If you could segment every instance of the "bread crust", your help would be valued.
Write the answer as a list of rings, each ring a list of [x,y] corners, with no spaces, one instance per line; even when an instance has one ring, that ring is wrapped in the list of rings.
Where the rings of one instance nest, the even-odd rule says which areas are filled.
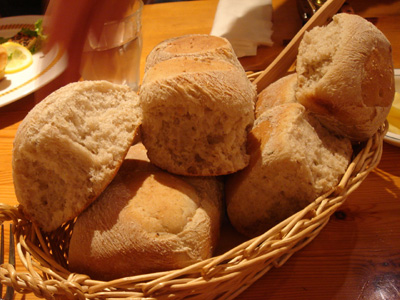
[[[243,168],[247,165],[249,157],[246,152],[246,140],[248,131],[254,120],[254,105],[256,97],[255,87],[248,79],[244,73],[230,63],[221,60],[195,59],[183,57],[166,60],[159,63],[145,73],[140,91],[140,98],[143,110],[142,138],[150,159],[154,164],[172,173],[193,176],[212,176],[228,174]]]
[[[73,230],[69,251],[69,264],[71,270],[89,275],[93,279],[107,280],[140,274],[181,268],[210,257],[214,251],[219,235],[221,212],[222,184],[215,178],[188,178],[167,173],[151,164],[143,155],[143,146],[139,144],[130,149],[130,158],[125,160],[115,179],[91,206],[79,216]]]
[[[223,60],[233,64],[242,70],[244,70],[238,59],[229,41],[225,38],[206,34],[191,34],[172,38],[161,42],[150,52],[146,59],[145,72],[156,64],[165,60],[178,57],[204,58],[220,60]]]
[[[292,73],[279,79],[267,87],[259,93],[256,104],[255,109],[255,118],[257,118],[263,114],[268,109],[281,104],[288,103],[294,103],[298,102],[295,95],[296,90],[297,86],[297,73]]]
[[[334,16],[332,22],[325,27],[317,27],[306,33],[300,45],[296,68],[298,75],[298,88],[296,95],[298,101],[315,114],[324,125],[335,133],[348,137],[355,142],[363,141],[372,136],[383,123],[389,112],[394,96],[394,76],[391,45],[384,35],[371,23],[359,16],[342,13]]]
[[[141,111],[137,94],[125,86],[121,86],[102,81],[84,81],[69,84],[54,92],[32,109],[19,126],[14,141],[12,164],[14,185],[17,198],[27,216],[45,231],[51,231],[57,228],[63,223],[74,218],[96,198],[112,180],[119,168],[132,142],[141,120]]]
[[[4,78],[5,74],[5,70],[8,60],[8,54],[6,48],[4,46],[0,45],[0,79]]]
[[[248,151],[251,157],[249,165],[244,169],[227,177],[225,189],[228,216],[233,226],[241,233],[250,237],[260,235],[281,221],[298,211],[335,186],[344,173],[351,158],[352,150],[350,141],[345,138],[337,138],[320,125],[318,121],[309,115],[301,104],[295,103],[288,103],[272,107],[257,119],[249,135],[248,144]]]

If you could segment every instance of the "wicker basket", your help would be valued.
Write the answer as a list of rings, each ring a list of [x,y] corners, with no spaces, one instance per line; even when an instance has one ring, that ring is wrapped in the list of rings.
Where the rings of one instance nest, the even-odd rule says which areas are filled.
[[[321,196],[305,208],[256,238],[246,241],[222,254],[182,269],[123,278],[107,282],[92,280],[88,276],[70,273],[67,269],[67,261],[68,245],[73,228],[72,222],[64,225],[50,234],[43,233],[26,218],[19,207],[0,204],[0,222],[12,221],[17,245],[18,255],[26,270],[17,272],[12,265],[4,264],[0,267],[0,279],[3,284],[13,286],[18,293],[33,293],[37,296],[52,299],[59,297],[73,299],[135,298],[140,299],[218,299],[233,299],[273,267],[280,267],[296,252],[313,240],[327,223],[332,215],[344,202],[348,195],[354,191],[379,162],[381,157],[384,137],[388,126],[386,121],[377,133],[355,151],[354,157],[340,183],[331,191]]]

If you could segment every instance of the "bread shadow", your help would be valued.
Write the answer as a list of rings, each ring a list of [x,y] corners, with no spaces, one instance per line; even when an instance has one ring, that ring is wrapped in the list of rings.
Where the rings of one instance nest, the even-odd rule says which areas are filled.
[[[220,231],[220,237],[216,248],[214,252],[213,256],[219,256],[249,240],[249,238],[241,234],[233,227],[228,218],[228,217],[225,211],[223,214]]]

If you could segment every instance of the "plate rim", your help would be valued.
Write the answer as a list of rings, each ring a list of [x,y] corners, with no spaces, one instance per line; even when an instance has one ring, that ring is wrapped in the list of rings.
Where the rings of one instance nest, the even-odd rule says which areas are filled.
[[[400,135],[392,132],[387,132],[384,138],[385,141],[390,144],[400,147]]]
[[[0,91],[0,108],[18,100],[34,92],[47,84],[62,73],[66,69],[67,65],[66,63],[67,59],[66,54],[56,44],[57,50],[56,48],[57,53],[50,63],[40,68],[38,74],[31,76],[18,85],[12,88],[12,84],[6,91]],[[17,27],[13,27],[9,29],[16,29],[20,28],[24,25],[32,25],[40,18],[44,18],[44,15],[23,15],[19,16],[15,16],[0,18],[0,31],[6,30],[5,26],[10,25],[17,25]],[[48,78],[39,82],[37,80],[46,74],[50,74]],[[34,85],[28,86],[32,83],[39,83]],[[11,96],[6,97],[6,96],[11,94]]]

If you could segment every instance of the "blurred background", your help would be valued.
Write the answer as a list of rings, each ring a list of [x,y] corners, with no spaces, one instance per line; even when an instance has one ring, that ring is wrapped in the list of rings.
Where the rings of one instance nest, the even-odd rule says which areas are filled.
[[[23,15],[43,15],[45,11],[47,6],[48,0],[0,0],[0,17],[5,17]],[[151,4],[169,2],[188,1],[192,0],[143,0],[143,4]],[[62,0],[60,1],[66,1]]]

